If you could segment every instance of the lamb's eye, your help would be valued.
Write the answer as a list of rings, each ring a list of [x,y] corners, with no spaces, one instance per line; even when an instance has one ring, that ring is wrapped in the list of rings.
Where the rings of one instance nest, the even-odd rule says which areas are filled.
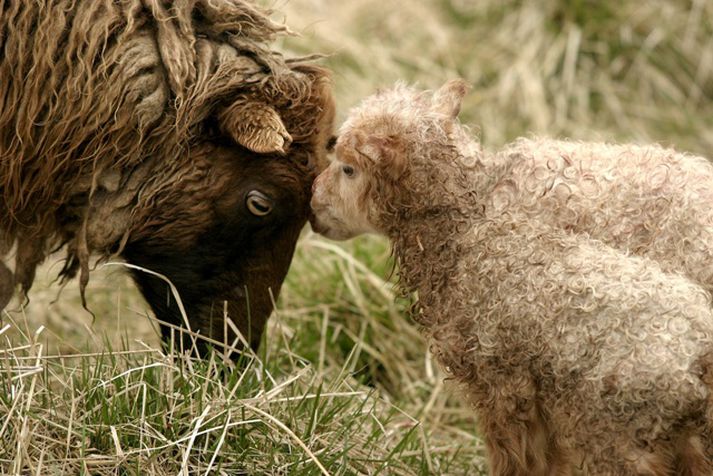
[[[272,210],[272,201],[264,194],[256,190],[252,190],[247,194],[246,201],[246,205],[248,209],[253,215],[261,217],[269,214]]]
[[[348,165],[343,165],[342,168],[343,173],[347,176],[351,178],[354,174],[354,169],[352,166]]]

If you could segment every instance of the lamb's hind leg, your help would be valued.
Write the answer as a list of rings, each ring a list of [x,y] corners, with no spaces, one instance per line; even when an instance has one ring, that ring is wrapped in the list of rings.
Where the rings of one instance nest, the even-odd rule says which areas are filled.
[[[566,476],[571,474],[571,467],[566,454],[556,440],[556,436],[550,431],[537,404],[533,401],[527,401],[514,397],[501,397],[497,402],[480,413],[480,425],[487,444],[491,475],[502,476]]]
[[[588,474],[626,476],[709,476],[713,475],[710,457],[706,455],[707,438],[698,430],[673,427],[663,433],[659,439],[647,442],[639,441],[621,428],[614,428],[609,432],[609,436],[620,435],[619,439],[609,440],[613,444],[602,447],[600,438],[588,444],[594,448],[599,447],[599,451],[590,451],[587,455],[585,465]]]
[[[681,476],[705,476],[713,474],[713,446],[710,439],[712,435],[704,434],[702,436],[694,435],[688,436],[680,442],[676,457],[676,475]]]
[[[683,436],[679,441],[676,453],[676,474],[682,476],[701,476],[713,474],[713,352],[709,352],[700,359],[702,379],[708,390],[706,407],[698,421],[693,424],[697,429]]]

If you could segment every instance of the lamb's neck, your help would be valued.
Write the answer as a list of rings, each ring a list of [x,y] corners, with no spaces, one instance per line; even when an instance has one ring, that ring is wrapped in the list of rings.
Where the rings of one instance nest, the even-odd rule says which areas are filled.
[[[405,292],[417,291],[422,305],[437,301],[440,306],[447,305],[449,285],[462,272],[459,268],[464,250],[473,246],[466,235],[483,216],[485,205],[493,187],[507,174],[511,165],[482,150],[478,142],[470,145],[457,148],[458,155],[446,160],[426,160],[420,164],[425,168],[419,172],[419,176],[428,177],[428,183],[417,179],[409,186],[403,202],[390,211],[384,225],[393,246],[394,255],[399,265],[400,283]]]
[[[469,228],[472,219],[457,212],[452,212],[445,214],[412,216],[408,219],[394,223],[394,232],[390,233],[395,258],[399,266],[400,284],[405,292],[417,291],[421,302],[428,302],[431,296],[439,295],[442,299],[450,281],[454,279],[458,273],[459,257],[462,252],[463,235],[465,230]]]

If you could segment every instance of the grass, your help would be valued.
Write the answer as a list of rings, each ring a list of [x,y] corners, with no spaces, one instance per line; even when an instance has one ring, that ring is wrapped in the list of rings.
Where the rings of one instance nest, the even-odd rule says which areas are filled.
[[[395,304],[390,285],[378,274],[385,271],[388,252],[382,240],[362,239],[353,243],[351,253],[306,231],[300,243],[295,270],[290,275],[260,354],[248,357],[236,368],[225,366],[219,353],[206,360],[188,359],[162,350],[144,316],[125,317],[123,328],[106,334],[115,324],[107,315],[85,328],[90,337],[67,348],[64,337],[43,335],[52,331],[26,311],[9,312],[0,333],[5,345],[0,352],[0,409],[5,415],[0,426],[0,474],[9,474],[396,474],[477,474],[483,470],[482,444],[475,434],[472,414],[450,399],[435,365],[425,353],[416,331],[408,322],[402,304]],[[124,277],[100,268],[94,296],[98,295],[104,281],[121,281]],[[386,351],[376,335],[392,335],[390,351]],[[124,291],[128,303],[136,298],[133,291]],[[147,326],[145,333],[134,330],[139,323]]]
[[[423,438],[417,420],[375,395],[376,391],[358,384],[345,367],[320,373],[307,361],[286,350],[267,359],[248,359],[241,371],[227,370],[218,358],[191,360],[149,349],[141,351],[112,351],[75,357],[43,358],[41,343],[10,350],[14,357],[0,368],[3,377],[0,406],[8,411],[0,432],[0,440],[7,443],[0,452],[3,474],[236,474],[432,474],[434,461],[423,456]],[[455,468],[454,453],[446,444],[436,467]]]
[[[53,259],[41,272],[28,306],[3,314],[0,329],[0,474],[374,474],[478,474],[485,471],[483,448],[472,413],[454,396],[407,315],[408,301],[394,297],[388,246],[382,239],[367,237],[336,245],[305,231],[259,355],[246,360],[239,370],[226,369],[219,356],[202,361],[179,358],[161,349],[148,309],[126,276],[115,268],[99,268],[92,276],[88,297],[96,319],[81,309],[76,283],[69,284],[57,300],[58,287],[49,283],[57,270]],[[282,41],[279,48],[296,53],[328,52],[324,63],[333,70],[340,118],[362,97],[399,79],[435,88],[448,78],[463,77],[474,85],[460,115],[489,147],[496,147],[522,134],[564,136],[587,140],[659,142],[711,157],[713,149],[713,4],[705,0],[675,1],[504,0],[356,1],[294,0],[273,4],[301,36]]]

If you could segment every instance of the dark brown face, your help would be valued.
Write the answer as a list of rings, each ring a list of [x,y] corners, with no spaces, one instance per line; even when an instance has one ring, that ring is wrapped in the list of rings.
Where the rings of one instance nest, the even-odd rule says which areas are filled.
[[[311,185],[316,172],[308,150],[300,150],[300,144],[294,144],[288,156],[257,155],[232,145],[207,146],[195,157],[196,169],[181,179],[181,184],[152,212],[157,224],[140,232],[126,245],[123,255],[128,262],[161,274],[168,278],[178,290],[192,329],[215,341],[233,343],[236,337],[228,324],[228,335],[224,336],[224,305],[227,301],[227,314],[254,349],[259,345],[262,333],[291,261],[298,236],[308,217]],[[181,312],[166,281],[136,269],[134,276],[142,292],[160,320],[183,328]],[[170,327],[163,326],[164,338],[170,337]]]

